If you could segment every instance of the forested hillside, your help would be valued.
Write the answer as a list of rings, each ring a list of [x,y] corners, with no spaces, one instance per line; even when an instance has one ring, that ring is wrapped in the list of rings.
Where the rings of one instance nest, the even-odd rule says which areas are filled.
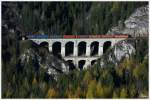
[[[17,4],[20,20],[24,28],[25,32],[36,33],[43,33],[52,35],[73,34],[79,34],[77,35],[86,34],[106,34],[106,33],[111,27],[117,25],[119,20],[125,20],[136,8],[147,4],[146,2],[95,2],[48,2],[50,3],[44,2],[27,2],[21,3],[23,2],[19,3],[15,3],[13,4]]]

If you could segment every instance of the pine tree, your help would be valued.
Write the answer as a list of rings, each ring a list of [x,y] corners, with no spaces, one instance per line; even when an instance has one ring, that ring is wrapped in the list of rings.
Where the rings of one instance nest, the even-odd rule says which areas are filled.
[[[51,88],[49,88],[47,92],[47,96],[45,97],[52,98],[56,98],[58,94],[57,93],[55,89]]]
[[[86,98],[94,98],[96,94],[96,90],[95,92],[96,88],[96,81],[95,80],[91,80],[88,86],[87,95],[86,93]]]
[[[120,94],[120,98],[127,98],[128,97],[127,90],[124,88],[122,88]]]

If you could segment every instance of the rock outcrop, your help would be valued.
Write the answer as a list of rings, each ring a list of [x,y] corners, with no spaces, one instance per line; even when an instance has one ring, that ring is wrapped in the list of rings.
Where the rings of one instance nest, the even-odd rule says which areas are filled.
[[[113,27],[109,30],[107,34],[128,34],[132,36],[137,36],[135,37],[140,36],[148,36],[148,22],[149,24],[148,19],[148,14],[149,16],[148,9],[149,9],[148,6],[149,5],[145,6],[144,6],[136,9],[135,12],[132,13],[129,17],[130,18],[128,18],[123,22],[119,21],[118,26],[114,27]]]
[[[124,58],[128,58],[132,56],[132,54],[135,54],[135,49],[136,51],[135,46],[135,42],[134,40],[130,41],[132,40],[124,40],[122,41],[121,41],[117,43],[111,48],[103,55],[101,56],[99,60],[98,60],[96,64],[97,64],[102,67],[105,67],[110,64],[113,65],[117,66]]]
[[[20,48],[24,48],[20,55],[19,59],[20,61],[20,65],[22,66],[26,66],[24,65],[31,63],[29,62],[36,63],[36,66],[32,66],[32,67],[36,67],[38,66],[46,70],[44,71],[46,72],[52,77],[56,80],[57,80],[57,75],[63,73],[67,74],[69,71],[69,67],[67,63],[62,59],[58,58],[48,51],[49,50],[43,47],[41,47],[33,42],[28,40],[23,41],[21,43],[22,47]],[[25,47],[26,44],[32,44],[32,46]],[[33,46],[33,44],[36,45],[38,46]]]

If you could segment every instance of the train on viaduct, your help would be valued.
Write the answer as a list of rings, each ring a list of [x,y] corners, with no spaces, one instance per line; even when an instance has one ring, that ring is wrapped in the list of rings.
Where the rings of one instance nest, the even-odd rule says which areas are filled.
[[[57,55],[55,56],[61,55],[61,57],[67,61],[70,67],[74,67],[81,70],[84,69],[85,69],[96,63],[96,60],[110,48],[114,46],[114,45],[120,41],[125,39],[129,37],[129,35],[123,34],[118,34],[116,35],[69,35],[57,36],[39,35],[28,35],[27,37],[28,39],[33,41],[38,44],[44,44],[44,43],[48,44],[49,51],[53,53],[53,55]]]

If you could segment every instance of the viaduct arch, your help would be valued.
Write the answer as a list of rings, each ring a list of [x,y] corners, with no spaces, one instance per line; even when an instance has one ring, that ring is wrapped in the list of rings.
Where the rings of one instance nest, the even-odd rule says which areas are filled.
[[[86,60],[82,60],[78,61],[78,68],[81,70],[83,70],[84,66],[85,66]]]
[[[74,66],[73,60],[68,60],[67,62],[69,66],[69,70],[75,69],[75,64]]]
[[[69,56],[73,55],[74,51],[74,42],[70,41],[66,43],[65,46],[65,56]]]
[[[57,42],[59,41],[55,42],[52,44],[52,53],[55,55],[60,55],[61,53],[61,42]]]
[[[78,48],[78,56],[85,56],[86,54],[86,42],[85,41],[81,41],[80,43],[79,41]]]
[[[98,55],[99,46],[99,42],[97,41],[95,41],[91,43],[90,48],[91,51],[90,54],[92,56]]]
[[[105,43],[104,41],[103,48],[103,53],[107,53],[106,52],[111,46],[111,41],[106,41]]]
[[[40,43],[40,46],[44,46],[48,47],[49,45],[50,44],[46,41],[44,41]]]
[[[91,66],[95,64],[96,62],[96,60],[92,60],[91,62]]]

